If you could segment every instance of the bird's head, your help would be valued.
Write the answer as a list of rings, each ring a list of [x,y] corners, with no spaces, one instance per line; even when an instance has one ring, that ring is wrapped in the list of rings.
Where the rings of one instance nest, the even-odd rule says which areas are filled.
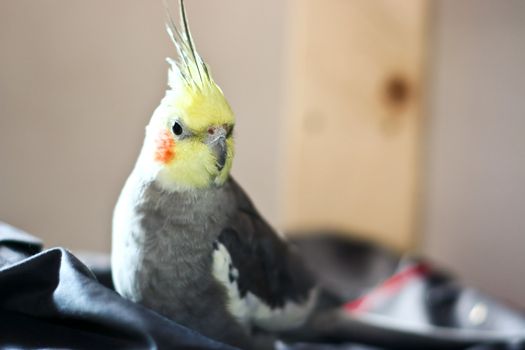
[[[210,71],[197,52],[190,33],[185,13],[184,2],[180,0],[181,30],[178,29],[168,12],[168,32],[177,50],[178,60],[167,59],[171,66],[169,73],[169,88],[161,103],[154,113],[146,130],[146,137],[141,157],[146,157],[154,170],[155,180],[165,189],[175,191],[190,190],[222,185],[227,180],[232,164],[234,151],[233,130],[235,121],[233,113],[222,91],[212,78]]]

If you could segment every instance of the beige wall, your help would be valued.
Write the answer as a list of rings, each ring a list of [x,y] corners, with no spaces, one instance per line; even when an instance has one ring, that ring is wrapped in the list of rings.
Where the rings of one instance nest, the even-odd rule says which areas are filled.
[[[426,191],[425,237],[423,251],[474,284],[525,307],[525,159],[525,2],[520,0],[493,1],[489,0],[443,0],[438,3],[431,51],[430,112]]]
[[[62,245],[73,248],[109,250],[111,211],[121,187],[132,166],[142,141],[143,129],[165,89],[167,65],[163,58],[174,53],[164,30],[164,9],[161,1],[121,0],[72,1],[68,0],[5,0],[0,2],[0,219],[21,227],[44,238],[48,245]],[[275,223],[278,218],[277,164],[279,155],[282,54],[284,13],[278,0],[264,1],[227,0],[223,1],[190,1],[188,8],[197,44],[214,71],[216,79],[225,91],[237,115],[237,155],[233,172],[252,195],[262,211]]]

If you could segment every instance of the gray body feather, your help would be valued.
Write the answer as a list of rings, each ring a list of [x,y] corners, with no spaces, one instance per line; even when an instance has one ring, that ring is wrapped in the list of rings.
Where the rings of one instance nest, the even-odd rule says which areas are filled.
[[[208,336],[245,349],[272,349],[269,337],[252,338],[252,327],[275,331],[297,327],[304,322],[314,305],[316,296],[314,284],[299,258],[259,215],[246,195],[231,177],[223,186],[214,186],[200,190],[173,192],[163,190],[152,180],[144,180],[137,169],[128,178],[115,209],[113,221],[112,270],[116,289],[122,296],[152,309]],[[225,270],[221,265],[230,267]]]
[[[220,340],[224,340],[245,348],[248,343],[248,334],[245,328],[226,311],[227,302],[225,290],[212,276],[212,258],[213,244],[234,208],[234,203],[228,183],[221,187],[214,187],[203,190],[187,192],[169,192],[161,190],[154,181],[148,182],[133,173],[126,183],[115,209],[113,226],[112,263],[114,283],[117,291],[126,298],[144,305],[180,323]]]

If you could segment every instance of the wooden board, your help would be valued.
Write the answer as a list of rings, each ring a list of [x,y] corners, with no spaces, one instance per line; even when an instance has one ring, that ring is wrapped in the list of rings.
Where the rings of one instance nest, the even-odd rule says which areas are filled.
[[[420,170],[421,128],[422,72],[425,49],[427,1],[421,0],[293,0],[289,13],[292,29],[288,64],[290,69],[286,140],[288,152],[284,168],[285,198],[284,224],[287,229],[298,229],[327,227],[351,231],[399,250],[406,250],[414,247]]]

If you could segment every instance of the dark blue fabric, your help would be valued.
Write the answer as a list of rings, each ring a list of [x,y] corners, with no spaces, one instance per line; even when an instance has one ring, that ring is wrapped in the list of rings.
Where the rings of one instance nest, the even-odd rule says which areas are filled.
[[[218,343],[161,316],[154,312],[120,297],[116,292],[100,283],[91,270],[67,250],[56,248],[41,252],[42,243],[36,238],[0,222],[0,348],[19,349],[52,348],[85,349],[208,349],[236,350],[229,346]],[[458,345],[448,346],[447,339],[435,340],[424,339],[414,332],[394,332],[366,323],[334,318],[316,326],[311,333],[320,332],[326,341],[330,340],[332,344],[298,343],[287,347],[283,345],[278,349],[289,350],[332,350],[453,349],[466,348]],[[525,350],[524,340],[514,341],[510,340],[496,344],[486,343],[467,350]],[[359,340],[359,344],[348,342]]]
[[[100,349],[134,348],[149,349],[212,349],[233,350],[230,346],[223,345],[175,323],[145,308],[121,298],[118,294],[98,283],[91,271],[68,251],[58,248],[47,250],[32,256],[23,256],[24,251],[29,255],[39,250],[41,246],[38,240],[3,224],[0,228],[0,244],[4,249],[0,251],[0,255],[5,256],[0,267],[0,346],[4,348],[55,348]],[[17,257],[23,260],[14,261]]]

